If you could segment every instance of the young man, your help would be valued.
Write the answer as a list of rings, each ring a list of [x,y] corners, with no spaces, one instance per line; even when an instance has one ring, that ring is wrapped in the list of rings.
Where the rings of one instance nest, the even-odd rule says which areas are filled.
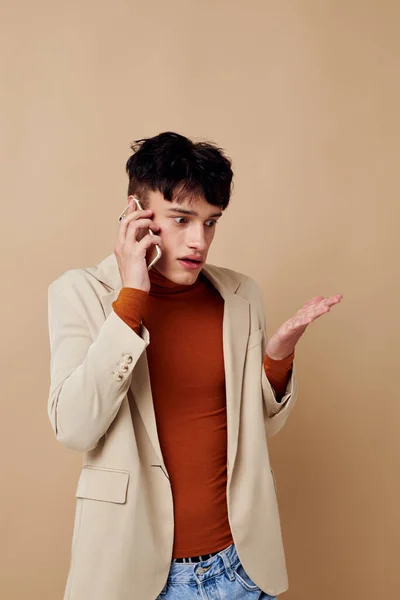
[[[230,200],[232,176],[231,163],[219,148],[209,143],[195,143],[182,136],[168,132],[136,143],[127,164],[129,209],[120,223],[115,251],[96,266],[66,271],[49,285],[49,324],[51,351],[51,379],[48,412],[57,439],[71,449],[83,452],[83,465],[76,491],[77,501],[70,568],[64,600],[118,600],[271,599],[288,588],[288,583],[273,473],[269,461],[267,440],[282,428],[297,398],[293,348],[308,325],[340,300],[341,296],[314,298],[278,329],[267,343],[262,295],[256,283],[246,275],[205,262],[219,221]],[[158,243],[163,255],[149,272],[147,265]],[[140,200],[143,210],[135,210],[133,195]]]

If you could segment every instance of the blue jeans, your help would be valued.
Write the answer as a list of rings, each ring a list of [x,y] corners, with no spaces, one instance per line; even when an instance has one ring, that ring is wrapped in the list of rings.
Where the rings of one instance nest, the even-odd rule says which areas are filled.
[[[271,596],[261,590],[250,578],[245,571],[236,552],[235,544],[232,544],[207,560],[197,563],[179,563],[172,561],[167,581],[157,600],[259,600],[276,600],[277,596]]]

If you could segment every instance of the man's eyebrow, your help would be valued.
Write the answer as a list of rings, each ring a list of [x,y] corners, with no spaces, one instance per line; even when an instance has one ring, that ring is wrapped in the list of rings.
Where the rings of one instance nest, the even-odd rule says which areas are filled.
[[[198,216],[198,215],[199,214],[194,211],[181,208],[177,208],[174,207],[166,209],[171,212],[176,212],[189,215]],[[220,213],[215,213],[209,216],[209,218],[222,216],[222,212],[218,212]]]

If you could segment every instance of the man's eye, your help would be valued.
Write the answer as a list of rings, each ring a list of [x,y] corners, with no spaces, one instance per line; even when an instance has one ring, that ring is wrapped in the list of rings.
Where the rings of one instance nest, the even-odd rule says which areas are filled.
[[[173,217],[177,224],[179,225],[183,225],[187,223],[188,221],[189,220],[185,217]],[[217,223],[217,221],[213,219],[212,219],[205,222],[207,227],[211,228],[215,226]]]

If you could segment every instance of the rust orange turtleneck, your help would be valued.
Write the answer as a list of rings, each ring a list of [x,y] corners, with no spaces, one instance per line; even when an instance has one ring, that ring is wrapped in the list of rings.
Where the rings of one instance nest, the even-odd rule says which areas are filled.
[[[146,349],[157,428],[163,457],[170,479],[174,503],[174,518],[175,524],[173,558],[201,555],[221,550],[233,542],[228,519],[226,495],[227,473],[227,431],[225,385],[222,337],[224,300],[204,274],[200,273],[195,283],[191,285],[175,284],[154,268],[149,271],[151,289],[149,293],[133,288],[123,287],[113,305],[114,312],[139,334],[141,320],[149,331],[151,342]],[[284,393],[290,374],[294,357],[293,353],[283,360],[273,360],[266,355],[264,359],[265,372],[279,400]]]

